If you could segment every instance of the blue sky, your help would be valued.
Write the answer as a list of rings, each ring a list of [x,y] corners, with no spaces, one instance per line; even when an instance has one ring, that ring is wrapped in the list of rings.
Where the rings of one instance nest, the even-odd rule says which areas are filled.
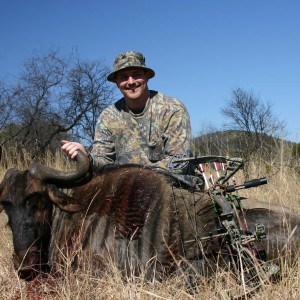
[[[20,72],[24,61],[32,56],[34,50],[46,51],[53,48],[69,54],[75,46],[83,59],[102,59],[111,68],[115,55],[128,50],[142,51],[145,55],[147,65],[156,71],[156,75],[149,83],[150,88],[178,98],[186,105],[190,115],[194,136],[210,127],[221,129],[225,120],[220,111],[232,94],[232,90],[239,87],[251,91],[263,101],[267,101],[272,104],[274,114],[286,122],[290,140],[300,142],[300,1],[296,0],[145,0],[136,1],[68,0],[0,0],[0,79],[12,78]]]

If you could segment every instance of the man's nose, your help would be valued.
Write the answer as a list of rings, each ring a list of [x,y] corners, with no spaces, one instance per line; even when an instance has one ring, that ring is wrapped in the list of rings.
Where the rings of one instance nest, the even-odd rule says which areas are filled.
[[[130,84],[134,83],[134,78],[131,76],[129,76],[127,82],[128,80],[129,85]]]

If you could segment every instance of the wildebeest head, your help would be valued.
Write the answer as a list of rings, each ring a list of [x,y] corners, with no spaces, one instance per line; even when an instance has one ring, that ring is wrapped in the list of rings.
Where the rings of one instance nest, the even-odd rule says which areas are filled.
[[[0,203],[7,214],[13,237],[14,253],[14,264],[18,271],[21,278],[30,280],[39,272],[47,269],[48,253],[48,248],[50,240],[51,229],[52,203],[56,203],[62,210],[77,211],[81,209],[81,205],[68,202],[66,197],[60,197],[61,192],[57,188],[68,186],[72,183],[75,183],[87,173],[89,165],[86,156],[80,153],[77,160],[78,168],[75,172],[62,172],[36,164],[31,165],[28,170],[22,171],[15,169],[9,169],[6,173],[0,185]]]

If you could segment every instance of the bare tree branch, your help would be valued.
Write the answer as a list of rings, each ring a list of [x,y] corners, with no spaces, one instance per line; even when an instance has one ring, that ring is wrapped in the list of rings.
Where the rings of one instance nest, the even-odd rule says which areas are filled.
[[[75,139],[86,142],[88,147],[92,140],[94,135],[96,120],[102,110],[114,100],[114,87],[108,85],[106,79],[109,69],[100,61],[90,61],[82,60],[77,53],[65,57],[60,55],[57,51],[51,50],[45,54],[34,52],[33,56],[25,62],[23,71],[18,79],[8,87],[4,83],[0,85],[0,107],[10,109],[3,109],[3,113],[0,119],[0,144],[18,144],[37,154],[41,153],[48,147],[57,147],[59,138],[71,135]],[[7,106],[10,102],[14,105]]]
[[[232,98],[227,101],[225,106],[220,110],[227,118],[228,122],[223,125],[228,129],[240,131],[241,141],[241,155],[245,160],[246,164],[249,162],[252,155],[259,153],[263,155],[263,151],[269,151],[270,147],[265,144],[269,141],[266,137],[277,137],[284,132],[285,124],[284,122],[278,120],[272,111],[272,107],[270,103],[263,103],[258,97],[254,96],[253,92],[248,92],[239,88],[232,91]]]

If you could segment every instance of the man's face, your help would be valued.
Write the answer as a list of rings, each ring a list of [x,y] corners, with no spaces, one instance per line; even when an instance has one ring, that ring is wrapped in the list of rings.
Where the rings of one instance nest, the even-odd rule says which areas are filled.
[[[145,96],[148,98],[148,90],[147,83],[149,78],[149,74],[142,68],[128,68],[119,71],[116,75],[116,83],[118,87],[124,96],[128,100],[139,100],[141,97],[144,101]]]

